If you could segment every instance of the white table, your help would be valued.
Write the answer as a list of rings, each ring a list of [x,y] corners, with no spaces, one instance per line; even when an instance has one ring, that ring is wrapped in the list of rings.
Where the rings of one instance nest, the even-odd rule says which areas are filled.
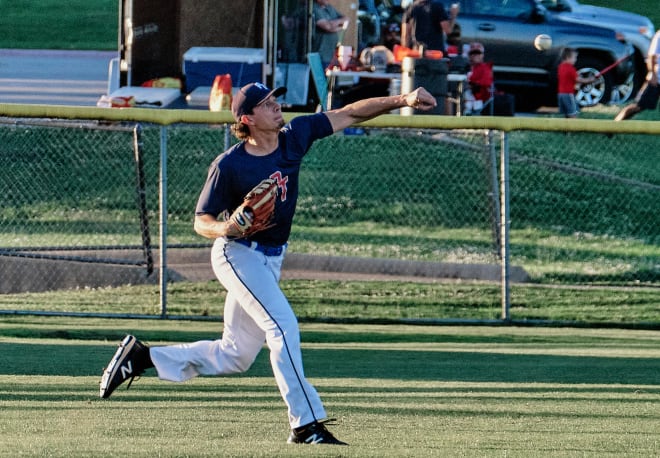
[[[401,73],[393,73],[379,72],[338,70],[334,69],[325,71],[328,78],[328,91],[327,110],[331,109],[332,105],[332,98],[337,82],[337,78],[343,78],[354,77],[353,85],[361,78],[386,79],[390,81],[390,95],[395,95],[400,93],[401,85]],[[447,99],[456,104],[456,116],[461,116],[462,112],[464,89],[464,85],[467,80],[467,75],[463,74],[448,73],[446,81],[458,83],[457,88],[457,99]]]
[[[173,88],[161,88],[134,86],[124,86],[111,93],[107,98],[110,100],[115,97],[134,97],[135,104],[139,107],[152,108],[163,108],[172,103],[181,96],[181,90]],[[96,106],[103,106],[100,100]]]

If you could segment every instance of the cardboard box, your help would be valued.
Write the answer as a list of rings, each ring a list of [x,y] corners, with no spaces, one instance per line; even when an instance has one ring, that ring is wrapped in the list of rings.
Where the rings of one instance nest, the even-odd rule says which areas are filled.
[[[183,71],[186,81],[186,92],[190,93],[199,86],[212,86],[216,75],[229,73],[232,78],[232,86],[240,87],[251,82],[262,82],[263,67],[265,60],[265,50],[258,48],[192,47],[184,55]]]

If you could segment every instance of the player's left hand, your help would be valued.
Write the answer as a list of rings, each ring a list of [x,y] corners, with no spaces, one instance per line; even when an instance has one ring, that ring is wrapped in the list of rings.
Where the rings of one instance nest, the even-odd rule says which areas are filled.
[[[406,95],[405,98],[407,106],[411,107],[415,109],[426,111],[435,108],[437,105],[436,99],[425,89],[421,87]]]
[[[236,208],[227,221],[227,235],[232,238],[241,237],[245,237],[273,226],[272,221],[274,214],[278,188],[276,180],[269,178],[263,180],[246,195],[242,204]]]

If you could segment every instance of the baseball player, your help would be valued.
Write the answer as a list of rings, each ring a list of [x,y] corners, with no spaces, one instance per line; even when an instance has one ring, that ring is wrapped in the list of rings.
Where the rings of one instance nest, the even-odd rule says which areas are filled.
[[[647,68],[648,70],[646,80],[639,92],[634,103],[627,106],[620,111],[615,118],[616,121],[622,121],[630,118],[644,110],[653,109],[657,106],[660,98],[660,86],[659,82],[660,74],[660,30],[658,30],[653,37],[648,50],[647,57]]]
[[[299,330],[296,316],[279,286],[280,273],[298,197],[299,171],[302,160],[314,141],[357,123],[405,106],[428,111],[436,105],[435,99],[422,87],[408,94],[361,100],[336,110],[296,117],[286,126],[277,97],[286,92],[286,88],[270,89],[259,83],[251,83],[241,88],[233,99],[232,112],[236,122],[231,129],[240,142],[216,158],[212,163],[197,203],[194,226],[196,233],[214,240],[211,257],[214,273],[227,291],[223,317],[224,327],[221,339],[169,346],[149,347],[130,335],[125,337],[104,372],[101,380],[100,397],[107,398],[122,383],[143,373],[146,368],[155,367],[160,379],[179,382],[201,375],[225,375],[244,372],[251,366],[264,344],[268,346],[273,372],[282,397],[287,406],[290,429],[289,443],[346,445],[331,434],[325,426],[327,415],[318,393],[304,376]]]

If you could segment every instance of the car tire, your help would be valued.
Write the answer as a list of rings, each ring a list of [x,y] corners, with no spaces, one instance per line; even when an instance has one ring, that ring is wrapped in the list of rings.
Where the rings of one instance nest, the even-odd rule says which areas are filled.
[[[577,61],[576,66],[579,76],[583,78],[596,77],[596,79],[593,83],[579,84],[576,91],[576,101],[580,107],[589,107],[594,106],[600,103],[604,104],[609,102],[613,89],[612,78],[610,74],[606,73],[601,76],[599,72],[607,66],[605,62],[595,58],[585,57]]]
[[[632,99],[637,90],[635,79],[635,74],[630,74],[624,83],[614,86],[609,103],[612,104],[622,104]]]

